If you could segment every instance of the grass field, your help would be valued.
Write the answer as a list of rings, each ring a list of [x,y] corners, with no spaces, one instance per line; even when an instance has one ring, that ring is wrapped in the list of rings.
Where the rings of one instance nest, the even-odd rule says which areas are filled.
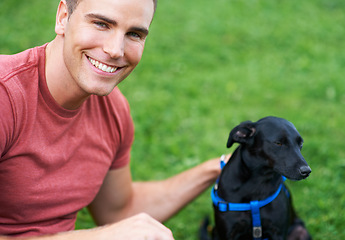
[[[255,120],[268,115],[283,117],[293,122],[305,140],[303,154],[313,170],[309,179],[299,182],[286,181],[293,193],[295,205],[315,239],[345,239],[344,217],[345,191],[343,184],[345,179],[345,127],[345,86],[344,82],[345,68],[345,0],[218,0],[214,1],[198,0],[182,0],[166,1],[160,0],[142,61],[134,72],[120,87],[129,100],[136,128],[136,139],[133,147],[132,164],[134,180],[146,180],[163,179],[204,161],[228,152],[225,146],[228,134],[232,127],[245,120]],[[36,0],[30,1],[0,0],[0,53],[13,53],[50,41],[54,36],[54,21],[58,0]],[[206,215],[213,214],[208,191],[165,224],[173,230],[176,239],[195,240],[200,221]],[[78,217],[77,228],[94,226],[84,209]]]

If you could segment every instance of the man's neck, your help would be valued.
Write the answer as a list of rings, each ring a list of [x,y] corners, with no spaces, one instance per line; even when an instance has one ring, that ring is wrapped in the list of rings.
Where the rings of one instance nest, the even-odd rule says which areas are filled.
[[[46,77],[47,85],[51,95],[60,106],[66,109],[70,110],[74,110],[80,107],[82,104],[90,95],[83,93],[79,89],[73,80],[71,75],[66,67],[63,57],[63,40],[61,36],[57,36],[54,40],[49,43],[46,48]]]

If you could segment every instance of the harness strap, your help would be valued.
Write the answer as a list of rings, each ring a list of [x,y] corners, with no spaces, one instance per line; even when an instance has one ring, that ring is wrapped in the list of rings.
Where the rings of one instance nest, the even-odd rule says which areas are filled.
[[[261,239],[262,235],[262,229],[261,222],[260,211],[259,202],[257,201],[252,201],[250,202],[251,208],[252,219],[253,231],[253,238],[254,240],[258,240]]]
[[[225,200],[218,196],[218,192],[217,192],[216,188],[213,188],[211,192],[211,197],[214,204],[214,205],[218,207],[219,211],[223,212],[230,211],[247,211],[251,210],[251,203],[234,203],[226,202]],[[275,193],[267,198],[258,202],[258,207],[260,208],[265,206],[274,200],[279,194],[283,186],[283,184],[281,184]]]
[[[214,206],[216,206],[220,212],[235,211],[251,211],[252,218],[253,234],[253,240],[261,240],[262,236],[262,229],[260,212],[260,208],[265,206],[272,202],[279,194],[282,189],[282,187],[289,198],[288,192],[283,183],[281,183],[277,190],[274,194],[263,200],[257,201],[252,201],[249,203],[233,203],[227,202],[219,196],[217,190],[218,186],[219,178],[218,178],[214,187],[211,192],[211,196]],[[220,166],[222,170],[225,165],[225,154],[220,159]],[[286,180],[286,177],[282,176],[283,182]]]

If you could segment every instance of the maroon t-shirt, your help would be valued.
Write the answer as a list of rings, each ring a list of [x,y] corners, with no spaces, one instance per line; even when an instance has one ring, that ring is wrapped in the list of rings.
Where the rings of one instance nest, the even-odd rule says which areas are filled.
[[[134,129],[127,101],[117,87],[106,97],[91,96],[78,110],[67,110],[58,105],[49,93],[45,78],[45,45],[24,51],[15,55],[0,55],[0,235],[14,235],[29,236],[73,230],[76,218],[77,211],[86,206],[93,200],[100,188],[105,176],[110,169],[121,168],[129,163],[131,146],[133,141]]]

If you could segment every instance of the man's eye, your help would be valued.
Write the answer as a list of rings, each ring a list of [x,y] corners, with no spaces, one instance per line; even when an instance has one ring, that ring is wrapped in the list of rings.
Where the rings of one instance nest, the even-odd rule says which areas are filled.
[[[93,23],[98,27],[103,28],[108,28],[108,25],[106,23],[97,21]]]
[[[134,38],[136,38],[140,39],[141,37],[141,35],[135,32],[129,32],[128,35]]]

